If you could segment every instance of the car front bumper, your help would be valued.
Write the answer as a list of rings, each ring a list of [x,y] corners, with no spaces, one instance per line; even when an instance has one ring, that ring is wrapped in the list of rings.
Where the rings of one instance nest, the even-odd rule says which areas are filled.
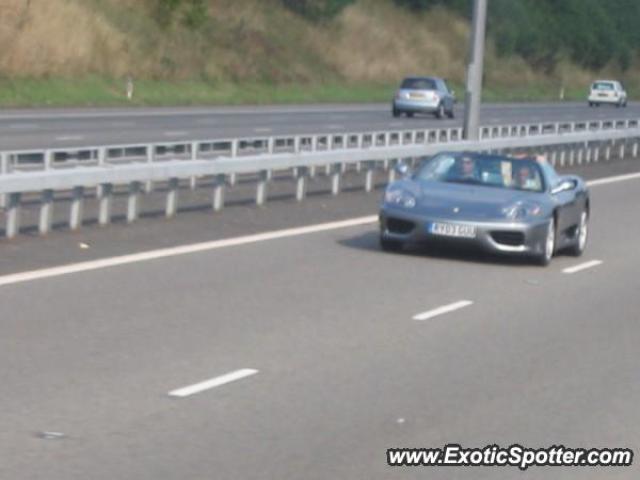
[[[418,214],[414,214],[404,209],[389,208],[384,206],[380,209],[379,218],[381,236],[386,239],[400,241],[404,243],[424,243],[433,242],[444,243],[463,248],[479,248],[486,251],[504,253],[529,255],[542,253],[544,251],[549,219],[541,219],[535,222],[485,221],[429,217]],[[434,222],[471,226],[475,227],[475,238],[453,237],[433,234],[429,232],[428,225]]]

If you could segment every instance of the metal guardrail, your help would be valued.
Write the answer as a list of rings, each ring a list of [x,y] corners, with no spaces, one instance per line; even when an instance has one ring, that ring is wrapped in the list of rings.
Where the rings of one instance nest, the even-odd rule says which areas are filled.
[[[190,179],[192,188],[196,187],[198,177],[213,177],[212,205],[214,212],[223,208],[225,187],[234,184],[237,174],[253,173],[258,175],[256,189],[256,204],[261,205],[267,200],[267,186],[273,171],[291,169],[295,180],[296,200],[305,198],[307,179],[316,174],[317,167],[324,167],[331,180],[331,194],[336,195],[340,190],[340,178],[347,165],[355,164],[358,171],[365,170],[364,190],[371,191],[373,187],[373,172],[381,166],[393,181],[393,163],[399,159],[413,159],[445,150],[502,151],[532,149],[547,154],[552,164],[562,166],[600,161],[601,154],[608,161],[613,148],[618,148],[618,154],[623,157],[630,146],[633,157],[637,156],[640,137],[640,121],[633,119],[620,120],[567,122],[485,126],[481,130],[481,139],[475,142],[463,141],[460,128],[261,137],[142,145],[126,145],[21,151],[0,152],[0,197],[6,210],[6,236],[11,238],[19,234],[21,198],[23,194],[36,192],[40,193],[39,232],[45,234],[51,231],[54,191],[71,191],[72,196],[68,226],[73,230],[81,226],[83,219],[83,204],[86,188],[95,188],[99,203],[98,222],[102,225],[110,224],[113,187],[117,185],[128,185],[127,222],[134,222],[138,217],[141,193],[152,191],[154,182],[167,182],[165,213],[168,218],[177,213],[179,179]]]

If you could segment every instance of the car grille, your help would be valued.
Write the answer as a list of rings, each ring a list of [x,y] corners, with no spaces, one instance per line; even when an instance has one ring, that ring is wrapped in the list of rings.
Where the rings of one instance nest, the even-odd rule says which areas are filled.
[[[407,234],[411,232],[415,227],[415,223],[410,221],[405,220],[391,217],[386,218],[386,226],[387,230],[391,233],[403,234]]]
[[[525,237],[523,232],[519,232],[507,231],[491,231],[491,236],[495,242],[500,244],[512,246],[520,246],[524,244]]]

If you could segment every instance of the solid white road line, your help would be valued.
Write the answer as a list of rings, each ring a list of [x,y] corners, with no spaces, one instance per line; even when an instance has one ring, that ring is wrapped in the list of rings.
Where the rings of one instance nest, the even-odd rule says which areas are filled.
[[[598,179],[588,181],[585,183],[589,186],[596,186],[601,185],[640,178],[640,173],[633,173],[629,174],[626,174],[615,176],[606,177]]]
[[[163,132],[163,135],[169,137],[173,137],[186,136],[188,132],[184,131],[167,131]]]
[[[79,135],[69,135],[65,136],[61,136],[55,137],[56,142],[57,141],[72,141],[83,140],[85,136]]]
[[[473,302],[468,300],[463,300],[447,305],[431,310],[418,314],[413,317],[413,320],[424,321],[440,315],[452,312],[459,309],[467,307],[473,304]]]
[[[375,223],[378,218],[376,214],[347,220],[281,230],[245,236],[174,247],[84,262],[56,267],[0,276],[0,286],[26,282],[41,279],[129,264],[158,259],[183,255],[229,247],[242,245],[283,238]]]
[[[585,262],[572,267],[569,267],[562,270],[563,273],[567,274],[571,274],[576,273],[583,270],[597,266],[602,264],[603,262],[599,260],[594,260],[586,262]]]
[[[192,385],[174,390],[168,393],[169,396],[183,398],[217,387],[257,374],[259,370],[251,369],[240,369],[221,376]]]
[[[36,124],[13,124],[9,125],[9,128],[13,130],[31,130],[39,128],[40,127]]]

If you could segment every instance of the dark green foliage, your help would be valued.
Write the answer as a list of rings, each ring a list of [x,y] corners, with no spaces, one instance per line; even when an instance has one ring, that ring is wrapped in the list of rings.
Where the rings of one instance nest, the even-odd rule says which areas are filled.
[[[633,57],[640,52],[640,0],[489,0],[488,32],[495,42],[499,54],[505,55],[518,54],[535,67],[551,72],[563,54],[582,66],[590,69],[600,69],[611,61],[624,69],[628,68]],[[423,11],[438,5],[470,17],[473,0],[394,0],[395,3],[415,11]]]
[[[193,30],[199,29],[206,23],[208,16],[206,0],[156,0],[156,4],[155,11],[158,21],[163,27],[170,27],[178,16],[184,25]]]
[[[289,9],[302,16],[312,21],[318,22],[328,20],[334,17],[343,9],[350,4],[354,3],[355,0],[282,0],[283,4]]]

